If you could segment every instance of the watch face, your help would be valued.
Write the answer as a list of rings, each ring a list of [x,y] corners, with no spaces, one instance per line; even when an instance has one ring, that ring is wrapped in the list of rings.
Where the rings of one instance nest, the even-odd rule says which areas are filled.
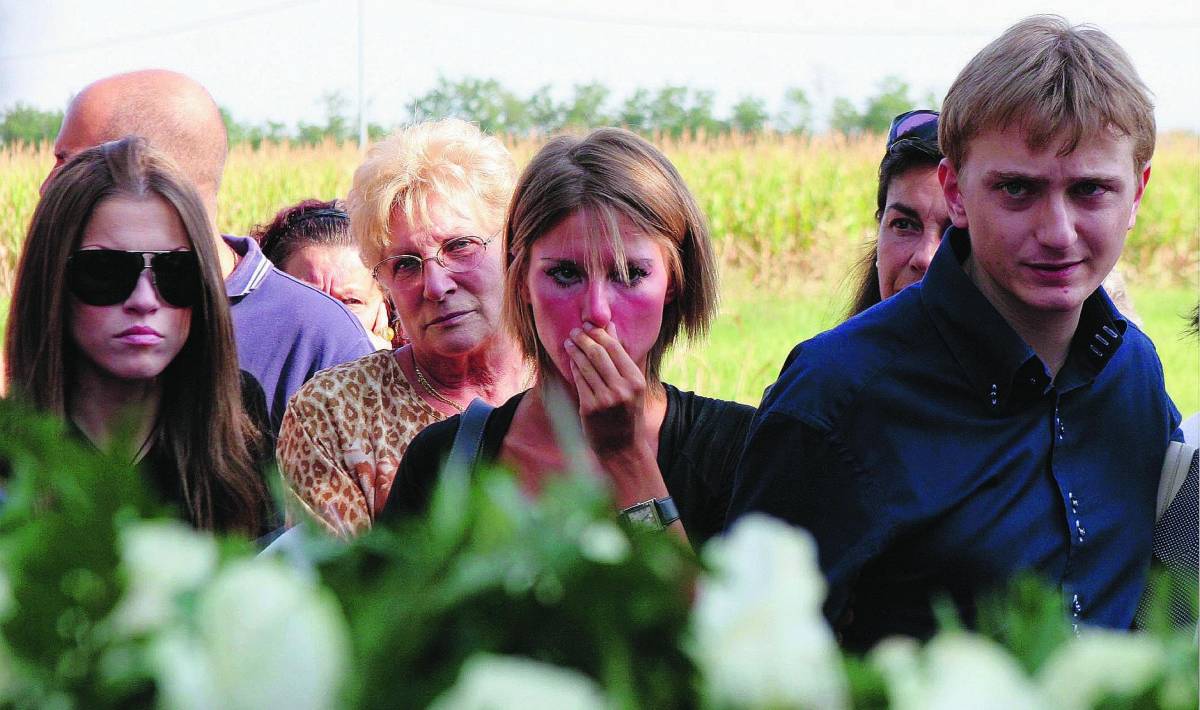
[[[646,525],[652,527],[661,527],[658,518],[657,512],[654,507],[653,501],[648,501],[638,504],[627,509],[623,512],[629,520],[637,524]]]

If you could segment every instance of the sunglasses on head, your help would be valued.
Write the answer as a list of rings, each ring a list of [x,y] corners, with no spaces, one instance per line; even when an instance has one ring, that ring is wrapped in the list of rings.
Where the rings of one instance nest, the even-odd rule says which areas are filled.
[[[889,148],[900,140],[908,138],[917,138],[937,142],[939,112],[927,109],[917,109],[900,114],[893,119],[888,133],[887,146]]]
[[[198,259],[193,251],[129,251],[106,249],[77,250],[67,258],[66,280],[69,290],[83,303],[95,306],[107,306],[123,302],[133,293],[142,272],[146,269],[152,270],[154,284],[160,297],[169,305],[182,308],[193,306],[200,300],[201,282]]]

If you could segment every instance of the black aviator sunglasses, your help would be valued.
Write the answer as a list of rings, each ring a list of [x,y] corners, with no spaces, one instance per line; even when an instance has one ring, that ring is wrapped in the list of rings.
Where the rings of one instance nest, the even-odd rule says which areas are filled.
[[[153,282],[161,298],[169,305],[180,308],[194,306],[200,299],[201,283],[198,259],[193,251],[129,251],[106,249],[89,249],[75,251],[67,259],[66,282],[70,292],[83,303],[95,306],[107,306],[123,302],[134,292],[142,270],[151,269],[153,276]]]

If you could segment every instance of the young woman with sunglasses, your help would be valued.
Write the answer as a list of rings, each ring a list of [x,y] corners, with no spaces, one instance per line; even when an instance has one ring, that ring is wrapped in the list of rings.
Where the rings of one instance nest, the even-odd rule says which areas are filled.
[[[227,303],[204,207],[194,189],[162,155],[150,149],[142,139],[130,137],[84,151],[68,163],[49,184],[34,213],[18,268],[9,321],[7,378],[11,394],[40,410],[63,417],[74,434],[105,450],[123,434],[133,433],[133,452],[162,498],[178,506],[194,527],[259,535],[274,524],[261,471],[272,449],[261,433],[267,430],[265,400],[256,382],[238,370]]]

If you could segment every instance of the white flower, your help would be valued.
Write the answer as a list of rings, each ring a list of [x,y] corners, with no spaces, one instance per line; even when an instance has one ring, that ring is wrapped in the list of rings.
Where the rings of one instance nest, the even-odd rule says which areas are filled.
[[[284,707],[295,710],[335,707],[347,665],[348,641],[345,625],[336,602],[293,569],[276,559],[239,560],[222,571],[210,586],[201,591],[197,602],[194,638],[189,642],[172,640],[167,652],[175,654],[161,664],[165,706],[175,708],[217,707],[233,709],[247,708]],[[212,706],[189,695],[199,686],[207,687]]]
[[[1054,652],[1039,671],[1038,680],[1043,692],[1055,708],[1066,710],[1090,708],[1108,694],[1131,695],[1146,689],[1160,676],[1167,664],[1167,652],[1159,640],[1149,635],[1126,633],[1097,629],[1082,630],[1079,638],[1065,644]]]
[[[156,636],[151,643],[149,657],[156,677],[161,707],[173,710],[203,710],[218,708],[213,670],[205,649],[199,640],[180,628],[172,628]]]
[[[815,545],[808,533],[767,516],[754,514],[741,518],[726,538],[711,540],[703,553],[715,572],[699,582],[693,618],[694,653],[714,701],[744,707],[771,707],[838,708],[847,706],[847,691],[840,653],[821,611],[826,585],[817,565]]]
[[[607,707],[603,693],[591,679],[575,671],[521,657],[478,654],[469,659],[463,666],[456,685],[444,693],[430,706],[430,710],[531,710],[537,708],[554,708],[558,710],[603,710]]]
[[[579,541],[581,554],[586,558],[595,562],[606,564],[618,564],[628,558],[630,547],[628,540],[623,532],[612,521],[594,521],[581,531]]]
[[[889,706],[897,710],[958,710],[965,707],[974,710],[1017,710],[1043,707],[1044,703],[1033,684],[1013,658],[1000,646],[980,636],[963,632],[951,632],[938,635],[921,648],[916,641],[906,638],[886,638],[869,654],[869,660],[885,677],[889,698]]]
[[[128,581],[127,591],[114,612],[114,621],[120,631],[131,634],[142,633],[164,625],[175,616],[176,597],[181,593],[194,590],[211,577],[216,568],[218,556],[216,545],[211,537],[193,530],[182,522],[169,520],[135,522],[120,531],[121,563]]]

